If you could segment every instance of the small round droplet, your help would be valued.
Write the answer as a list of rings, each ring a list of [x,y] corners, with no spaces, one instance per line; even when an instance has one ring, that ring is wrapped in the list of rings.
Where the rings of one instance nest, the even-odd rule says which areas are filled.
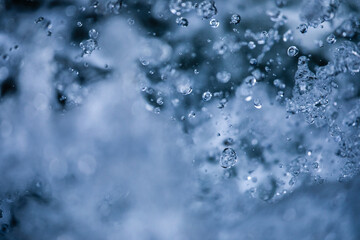
[[[202,97],[203,101],[207,101],[211,100],[212,96],[212,93],[208,91],[207,91],[203,93]]]
[[[209,20],[211,21],[209,22],[211,27],[214,28],[218,28],[220,24],[221,23],[217,20],[213,18],[214,19]]]
[[[231,19],[230,23],[235,25],[240,23],[241,19],[241,16],[237,14],[233,14],[231,17]]]
[[[294,57],[298,55],[299,51],[297,47],[295,46],[290,46],[287,51],[287,55],[291,57]]]
[[[222,153],[220,159],[220,163],[221,167],[226,168],[230,168],[235,165],[238,161],[236,152],[231,148],[225,148]]]
[[[336,42],[336,38],[334,34],[330,34],[327,38],[326,41],[330,44],[334,44]]]
[[[183,27],[187,27],[188,25],[189,24],[187,19],[183,17],[179,17],[176,19],[176,23],[180,26]]]
[[[260,100],[258,99],[254,99],[254,107],[258,109],[261,109],[262,108],[262,104]]]

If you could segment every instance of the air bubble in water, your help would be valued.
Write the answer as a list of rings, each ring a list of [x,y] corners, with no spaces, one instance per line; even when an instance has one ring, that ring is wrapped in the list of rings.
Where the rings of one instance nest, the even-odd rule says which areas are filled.
[[[280,80],[279,79],[275,79],[274,82],[274,86],[275,86],[280,89],[284,89],[286,85]]]
[[[231,19],[230,23],[235,25],[240,23],[241,19],[241,16],[237,14],[233,14],[231,17]]]
[[[220,24],[221,23],[217,20],[213,18],[214,19],[209,20],[211,21],[209,22],[211,27],[214,28],[218,28]]]
[[[289,30],[284,33],[283,36],[283,41],[285,42],[292,41],[293,39],[293,34],[292,30],[289,29]]]
[[[192,88],[189,84],[180,84],[177,88],[178,92],[184,95],[188,95],[191,94],[193,89]]]
[[[187,25],[189,24],[187,19],[183,17],[178,17],[176,20],[176,23],[180,26],[185,27],[189,26]]]
[[[251,50],[255,48],[256,46],[256,44],[252,41],[251,40],[248,44],[249,49],[251,49]]]
[[[82,41],[79,45],[82,50],[84,54],[90,54],[96,49],[97,45],[96,41],[92,39],[90,39]]]
[[[209,91],[207,91],[203,93],[202,97],[203,101],[207,101],[211,100],[212,96],[212,93]]]
[[[238,162],[236,152],[231,148],[225,148],[222,153],[220,159],[220,163],[221,167],[226,168],[231,168],[233,166]]]
[[[250,87],[254,86],[255,85],[257,81],[255,77],[251,75],[251,76],[246,77],[244,80],[245,84]]]
[[[222,83],[226,83],[229,82],[230,78],[231,80],[231,73],[230,73],[226,71],[220,71],[222,72],[218,72],[216,75],[217,80]]]
[[[197,14],[203,18],[208,19],[212,18],[213,16],[217,14],[217,9],[214,1],[204,1],[196,5]]]
[[[262,104],[260,100],[258,99],[254,99],[254,107],[258,109],[261,109],[262,108]]]
[[[307,24],[303,23],[304,24],[300,24],[298,28],[301,34],[302,33],[303,34],[307,32],[308,28]]]
[[[93,39],[96,39],[97,38],[99,34],[98,33],[95,29],[91,29],[90,31],[89,29],[89,37]]]
[[[326,41],[330,44],[334,44],[336,42],[336,38],[334,34],[330,34],[327,38]]]
[[[297,47],[295,46],[290,46],[287,51],[287,55],[291,57],[294,57],[298,55],[299,51]]]

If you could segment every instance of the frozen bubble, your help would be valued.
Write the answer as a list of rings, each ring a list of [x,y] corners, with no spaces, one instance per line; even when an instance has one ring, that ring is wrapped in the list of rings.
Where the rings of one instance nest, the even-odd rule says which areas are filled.
[[[236,152],[231,148],[225,148],[222,153],[220,157],[220,163],[221,167],[226,168],[230,168],[236,164],[238,162]]]
[[[211,21],[209,22],[211,27],[214,28],[218,28],[220,24],[221,23],[217,20],[213,18],[214,19],[209,20]]]
[[[222,83],[226,83],[229,82],[230,78],[231,80],[231,73],[230,73],[226,71],[220,71],[222,72],[218,72],[216,75],[217,80]]]
[[[287,55],[291,57],[294,57],[298,55],[299,51],[297,47],[295,46],[290,46],[287,51]]]
[[[240,23],[241,19],[241,16],[237,14],[233,14],[231,17],[230,23],[235,25]]]
[[[212,96],[212,93],[209,91],[207,91],[203,93],[202,97],[203,101],[207,101],[211,100]]]
[[[176,23],[180,26],[185,27],[189,26],[187,25],[189,24],[187,19],[183,17],[178,17],[176,20]]]

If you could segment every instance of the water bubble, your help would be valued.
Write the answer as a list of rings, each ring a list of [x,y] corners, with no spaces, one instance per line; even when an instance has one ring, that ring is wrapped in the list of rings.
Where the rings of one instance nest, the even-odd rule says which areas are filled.
[[[230,73],[226,71],[220,71],[222,72],[218,72],[216,75],[217,80],[222,83],[226,83],[229,82],[230,78],[231,80],[231,73]]]
[[[99,34],[98,33],[95,29],[91,29],[90,31],[89,29],[89,37],[93,39],[96,39],[97,38]]]
[[[191,94],[193,90],[190,84],[188,83],[184,83],[186,84],[182,84],[178,85],[177,89],[179,93],[184,94],[182,95],[187,95]]]
[[[261,109],[262,108],[262,104],[260,100],[258,99],[254,99],[254,107],[257,109]]]
[[[330,34],[327,38],[326,41],[330,44],[334,44],[336,42],[336,38],[334,34]]]
[[[256,65],[258,63],[257,60],[258,59],[252,58],[250,60],[250,64],[252,65]]]
[[[114,1],[111,1],[107,3],[107,9],[110,13],[119,14],[122,7],[123,0],[118,0]]]
[[[241,16],[237,14],[233,14],[231,17],[231,19],[230,23],[235,25],[240,23],[241,19]]]
[[[293,34],[292,30],[289,29],[289,30],[284,33],[283,36],[283,42],[285,42],[292,41],[293,39]]]
[[[96,49],[97,45],[96,41],[93,39],[90,39],[82,41],[79,45],[82,50],[84,54],[90,54]]]
[[[44,19],[44,17],[40,17],[36,19],[35,22],[36,24],[42,22]]]
[[[244,79],[245,84],[250,87],[253,87],[256,83],[257,81],[255,77],[251,75],[247,77]]]
[[[295,46],[290,46],[287,51],[287,55],[291,57],[294,57],[298,55],[299,51],[297,47]]]
[[[196,117],[196,113],[194,111],[190,111],[189,115],[188,113],[188,118],[191,119],[195,118]]]
[[[226,168],[231,168],[233,166],[238,162],[236,152],[231,148],[225,148],[222,153],[220,159],[220,163],[221,167]]]
[[[214,1],[204,1],[200,3],[195,5],[196,9],[198,15],[205,19],[209,19],[213,17],[213,16],[217,14],[217,9]]]
[[[298,28],[301,34],[302,33],[303,34],[307,32],[308,28],[307,24],[303,23],[304,24],[300,24]]]
[[[127,21],[129,25],[134,25],[135,21],[135,20],[131,18],[130,17]]]
[[[213,18],[212,18],[209,23],[211,24],[209,25],[213,28],[218,28],[220,24],[221,23],[217,20]]]
[[[248,44],[249,49],[251,49],[251,50],[255,48],[256,46],[256,44],[252,41],[251,40]]]
[[[189,26],[187,25],[189,24],[187,19],[183,17],[178,17],[176,20],[176,23],[180,26],[185,27]]]
[[[212,93],[209,91],[207,91],[203,93],[202,97],[203,101],[207,101],[211,100],[212,96]]]
[[[287,3],[287,0],[275,0],[275,2],[276,6],[280,8],[284,7]]]
[[[283,89],[287,86],[279,79],[275,79],[274,82],[274,86],[275,86],[280,89]]]
[[[193,5],[191,1],[177,0],[171,0],[169,6],[169,10],[170,8],[171,13],[179,16],[183,13],[191,11],[193,9]]]

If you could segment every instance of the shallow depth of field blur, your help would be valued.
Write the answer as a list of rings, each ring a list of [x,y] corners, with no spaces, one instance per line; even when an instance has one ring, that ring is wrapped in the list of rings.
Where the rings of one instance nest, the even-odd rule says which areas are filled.
[[[126,240],[283,240],[355,240],[360,238],[360,0],[218,0],[0,0],[0,240],[80,240],[85,239]]]

